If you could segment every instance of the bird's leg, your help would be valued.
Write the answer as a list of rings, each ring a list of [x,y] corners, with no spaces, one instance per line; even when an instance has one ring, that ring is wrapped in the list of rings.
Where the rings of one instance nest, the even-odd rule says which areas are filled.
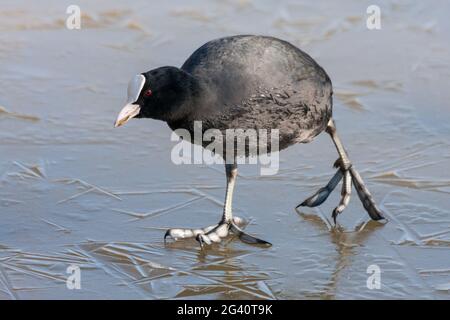
[[[226,170],[227,184],[225,200],[222,219],[219,223],[202,229],[169,229],[166,233],[164,239],[165,239],[169,236],[176,240],[186,238],[195,237],[202,247],[206,244],[218,243],[219,242],[228,235],[230,230],[234,233],[238,235],[243,242],[254,244],[269,244],[268,242],[254,237],[243,232],[241,228],[244,224],[244,220],[238,217],[233,217],[232,212],[232,199],[234,187],[237,175],[237,164],[226,164],[225,167]]]
[[[176,229],[168,229],[164,237],[164,241],[169,236],[175,240],[195,237],[201,244],[203,243],[220,242],[220,238],[226,237],[230,228],[228,226],[232,221],[238,225],[243,225],[244,221],[238,217],[232,218],[231,205],[232,197],[237,171],[237,165],[226,165],[227,185],[226,196],[222,220],[217,224],[212,225],[205,228],[195,229],[178,228]],[[206,234],[210,235],[207,237],[199,238],[200,235],[204,235]]]
[[[335,163],[334,167],[339,167],[338,171],[326,186],[322,188],[312,196],[300,204],[299,206],[306,206],[313,207],[322,204],[340,181],[343,177],[343,184],[341,194],[341,200],[338,206],[334,210],[332,216],[335,222],[337,217],[348,205],[350,198],[352,182],[355,186],[358,196],[369,215],[374,220],[378,220],[385,219],[382,213],[375,203],[372,196],[367,188],[358,172],[354,168],[351,163],[341,141],[336,132],[336,128],[333,119],[330,120],[325,131],[331,136],[340,158]]]
[[[385,219],[383,214],[376,204],[371,194],[365,185],[361,177],[352,165],[344,148],[340,139],[337,134],[335,125],[333,119],[330,119],[326,130],[330,135],[335,145],[341,160],[341,169],[346,172],[347,178],[349,186],[343,186],[346,188],[351,189],[351,182],[353,182],[357,191],[358,196],[369,215],[373,220],[380,220]],[[343,196],[342,202],[345,203],[345,198],[349,192],[346,192],[347,194]],[[351,179],[348,178],[348,173],[350,171]]]
[[[216,227],[205,233],[198,234],[196,238],[202,247],[205,244],[210,244],[214,242],[220,242],[222,238],[226,237],[230,230],[237,235],[238,235],[241,241],[252,244],[270,244],[270,243],[247,234],[241,229],[238,222],[244,221],[237,217],[233,218],[232,211],[232,202],[233,192],[237,175],[237,164],[226,164],[225,167],[226,171],[227,183],[225,200],[222,219]]]

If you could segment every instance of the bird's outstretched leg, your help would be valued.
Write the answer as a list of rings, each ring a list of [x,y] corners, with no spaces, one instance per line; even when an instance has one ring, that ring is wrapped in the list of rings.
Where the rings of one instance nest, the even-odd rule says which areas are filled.
[[[341,193],[341,200],[339,204],[334,210],[332,216],[336,224],[336,217],[347,207],[350,199],[352,182],[355,186],[358,195],[365,209],[373,220],[380,220],[385,219],[382,213],[375,203],[372,196],[367,188],[358,172],[354,168],[351,163],[339,137],[336,132],[336,128],[333,119],[330,119],[326,129],[326,131],[331,137],[336,147],[339,157],[334,166],[340,168],[326,186],[320,189],[313,195],[296,207],[303,206],[314,207],[323,203],[341,180],[343,179],[343,183]]]
[[[201,229],[169,229],[164,236],[165,241],[168,236],[169,236],[175,240],[179,239],[195,237],[202,247],[206,244],[207,245],[214,243],[218,243],[229,234],[230,231],[238,235],[241,241],[251,244],[255,244],[270,245],[270,243],[252,236],[244,232],[241,228],[244,223],[242,218],[232,216],[232,199],[234,187],[237,176],[237,164],[226,164],[225,167],[226,170],[227,184],[223,215],[221,221],[217,224]]]

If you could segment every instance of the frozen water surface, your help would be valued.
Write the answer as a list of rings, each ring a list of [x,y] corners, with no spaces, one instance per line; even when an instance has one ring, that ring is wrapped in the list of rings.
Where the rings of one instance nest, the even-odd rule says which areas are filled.
[[[171,2],[127,1],[77,2],[83,12],[81,31],[65,29],[66,9],[73,1],[3,1],[0,18],[0,299],[66,298],[227,299],[277,299],[410,298],[449,299],[450,269],[450,142],[450,89],[449,2],[380,1],[383,29],[370,32],[365,25],[367,1],[328,2],[247,0]],[[339,227],[332,228],[330,216],[340,197],[337,190],[322,207],[295,212],[293,208],[329,180],[333,173],[332,165],[337,155],[330,138],[323,133],[311,144],[294,146],[282,153],[279,175],[261,177],[256,168],[241,165],[234,202],[235,213],[249,220],[249,231],[275,244],[269,249],[248,246],[233,238],[202,253],[194,240],[163,245],[163,235],[166,227],[202,227],[218,221],[224,196],[225,178],[222,166],[185,165],[177,166],[170,161],[170,131],[165,123],[147,120],[131,121],[123,128],[113,129],[113,122],[124,101],[127,82],[134,74],[164,65],[180,66],[192,51],[211,38],[244,33],[267,34],[288,40],[309,53],[328,71],[335,88],[334,118],[352,160],[390,221],[385,227],[369,221],[354,191],[350,206],[339,218]],[[81,290],[66,289],[67,267],[73,264],[81,266]],[[369,290],[366,285],[368,265],[377,264],[381,271],[381,290]]]

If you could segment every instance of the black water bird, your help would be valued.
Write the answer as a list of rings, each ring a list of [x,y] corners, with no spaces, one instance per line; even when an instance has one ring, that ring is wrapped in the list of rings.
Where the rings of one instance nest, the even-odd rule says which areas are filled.
[[[324,130],[330,135],[336,147],[339,157],[335,164],[337,171],[328,184],[298,206],[314,207],[323,203],[339,182],[343,180],[340,204],[332,212],[334,220],[348,205],[353,184],[364,207],[373,220],[381,220],[385,218],[378,208],[360,176],[353,166],[336,132],[335,124],[332,118],[332,84],[326,72],[307,54],[288,42],[271,37],[247,35],[240,35],[213,40],[200,47],[188,58],[181,68],[168,66],[155,69],[136,76],[129,82],[127,103],[118,116],[115,126],[120,126],[132,118],[151,118],[165,121],[172,130],[185,129],[192,133],[194,129],[194,121],[202,121],[202,131],[214,128],[225,134],[225,129],[279,129],[279,150],[296,143],[307,143]],[[223,214],[218,224],[201,229],[169,229],[164,236],[176,239],[195,237],[202,245],[219,242],[231,232],[237,234],[242,241],[255,244],[270,244],[265,241],[246,234],[241,228],[242,220],[232,215],[232,198],[237,172],[237,163],[232,161],[225,164],[227,183]]]

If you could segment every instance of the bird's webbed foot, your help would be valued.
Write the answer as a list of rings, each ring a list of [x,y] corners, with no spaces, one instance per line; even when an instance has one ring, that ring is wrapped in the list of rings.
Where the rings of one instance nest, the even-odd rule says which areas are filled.
[[[271,245],[269,242],[259,239],[244,232],[241,227],[245,225],[244,220],[238,217],[233,217],[231,221],[221,221],[220,223],[201,229],[168,229],[164,237],[164,242],[168,236],[175,240],[190,238],[194,237],[200,244],[203,249],[206,245],[210,245],[214,243],[219,243],[229,235],[230,231],[238,236],[241,241],[251,244]]]
[[[364,184],[360,176],[350,163],[345,163],[339,158],[333,166],[339,168],[335,174],[325,187],[320,188],[317,192],[297,206],[296,208],[303,206],[314,207],[323,203],[337,186],[342,179],[343,181],[341,192],[341,199],[338,206],[333,210],[332,217],[335,223],[338,215],[342,213],[349,203],[351,195],[352,183],[354,183],[359,197],[364,207],[372,219],[376,220],[380,220],[384,218],[383,215],[376,205],[370,193]]]
[[[326,186],[322,187],[318,191],[298,205],[296,208],[301,207],[299,206],[315,207],[321,205],[328,197],[342,179],[343,178],[343,174],[341,170],[339,169],[331,179]]]

